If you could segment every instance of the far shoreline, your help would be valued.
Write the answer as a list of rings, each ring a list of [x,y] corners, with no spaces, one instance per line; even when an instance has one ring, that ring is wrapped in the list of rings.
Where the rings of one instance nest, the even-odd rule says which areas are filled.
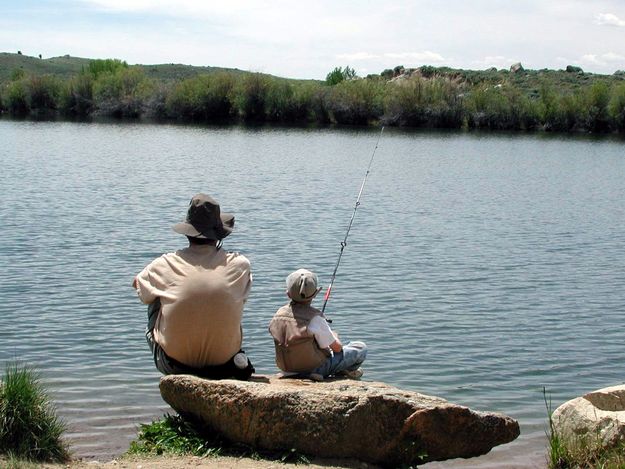
[[[147,117],[116,117],[104,116],[70,117],[59,114],[38,116],[34,115],[22,116],[15,116],[0,112],[0,122],[43,124],[51,123],[85,125],[93,125],[164,126],[213,130],[229,130],[262,131],[283,130],[333,132],[359,132],[377,134],[383,125],[361,125],[301,123],[253,122],[236,121],[208,122],[203,122],[191,120],[169,119],[163,119]],[[405,135],[421,135],[426,134],[446,136],[464,136],[480,138],[485,137],[499,138],[532,137],[548,140],[609,141],[621,142],[625,143],[625,135],[617,132],[605,133],[596,133],[580,131],[570,132],[535,130],[503,130],[458,128],[460,129],[439,128],[384,126],[386,133],[395,133]]]
[[[306,125],[345,125],[363,127],[388,127],[430,129],[475,129],[494,131],[528,131],[605,134],[625,134],[625,71],[618,71],[611,75],[588,73],[573,64],[561,69],[525,69],[520,62],[508,69],[467,70],[425,65],[407,69],[402,65],[360,78],[350,66],[336,68],[328,73],[325,80],[290,79],[262,73],[216,67],[199,67],[169,64],[149,65],[131,65],[118,59],[86,59],[67,56],[45,59],[0,52],[0,111],[15,116],[44,116],[137,118],[142,117],[186,122]]]

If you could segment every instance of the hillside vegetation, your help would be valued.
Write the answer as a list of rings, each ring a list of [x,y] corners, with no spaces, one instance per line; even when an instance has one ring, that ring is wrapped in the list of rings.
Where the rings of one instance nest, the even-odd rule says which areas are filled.
[[[586,73],[571,65],[565,70],[524,70],[520,65],[507,70],[492,69],[477,71],[425,66],[412,70],[400,66],[360,79],[351,67],[338,67],[329,73],[325,81],[286,79],[264,74],[212,67],[197,67],[172,64],[131,66],[119,60],[93,60],[68,56],[46,59],[3,53],[0,57],[0,111],[13,115],[40,115],[142,117],[210,122],[219,121],[246,121],[306,124],[388,125],[409,127],[494,129],[501,130],[538,130],[568,132],[625,132],[625,72],[608,75]]]

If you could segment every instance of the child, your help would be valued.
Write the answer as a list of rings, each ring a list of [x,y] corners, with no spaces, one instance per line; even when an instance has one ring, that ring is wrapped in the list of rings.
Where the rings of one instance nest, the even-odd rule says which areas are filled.
[[[364,372],[359,368],[366,358],[367,348],[364,342],[353,342],[343,345],[336,334],[331,330],[321,311],[311,306],[311,302],[321,289],[318,285],[317,275],[305,269],[299,269],[288,276],[286,280],[287,292],[290,302],[277,311],[270,323],[269,330],[274,340],[277,366],[284,372],[302,375],[319,380],[329,376],[345,376],[352,379],[359,379]]]

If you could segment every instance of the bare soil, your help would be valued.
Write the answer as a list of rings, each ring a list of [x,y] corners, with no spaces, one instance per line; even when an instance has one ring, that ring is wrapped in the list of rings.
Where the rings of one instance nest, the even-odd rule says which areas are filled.
[[[312,460],[310,464],[285,463],[258,459],[224,456],[202,458],[194,456],[168,456],[125,457],[107,462],[89,461],[75,461],[65,464],[46,464],[40,467],[47,469],[187,469],[191,468],[230,469],[287,469],[296,467],[300,469],[303,467],[317,469],[342,469],[346,468],[357,469],[373,469],[377,466],[352,460]]]

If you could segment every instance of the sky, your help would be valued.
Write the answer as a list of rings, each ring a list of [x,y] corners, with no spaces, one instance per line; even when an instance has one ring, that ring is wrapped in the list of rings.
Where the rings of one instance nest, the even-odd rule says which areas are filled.
[[[0,0],[0,52],[16,52],[46,58],[64,55],[91,58],[116,58],[132,64],[178,63],[191,65],[236,68],[291,78],[322,79],[337,66],[351,66],[361,77],[403,64],[406,68],[428,65],[479,70],[494,67],[507,69],[517,62],[530,69],[561,69],[570,64],[582,67],[587,72],[610,74],[617,70],[625,70],[625,0],[578,1],[574,0],[324,0],[177,0]]]

